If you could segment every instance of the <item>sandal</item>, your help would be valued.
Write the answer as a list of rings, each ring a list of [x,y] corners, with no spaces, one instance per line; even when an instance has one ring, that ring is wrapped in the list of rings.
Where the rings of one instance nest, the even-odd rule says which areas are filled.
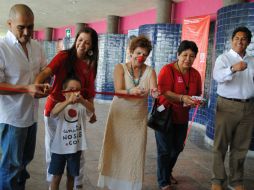
[[[178,184],[178,182],[172,175],[171,173],[170,180],[172,184]]]

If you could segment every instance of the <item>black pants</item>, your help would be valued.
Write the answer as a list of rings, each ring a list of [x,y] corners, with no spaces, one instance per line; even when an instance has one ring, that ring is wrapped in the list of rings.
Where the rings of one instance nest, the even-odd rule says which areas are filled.
[[[186,137],[188,126],[188,124],[173,124],[173,129],[170,133],[166,134],[159,132],[156,131],[155,133],[157,148],[157,180],[160,187],[164,187],[171,184],[170,177],[172,170],[175,165],[180,152],[182,152],[184,148],[184,142]]]

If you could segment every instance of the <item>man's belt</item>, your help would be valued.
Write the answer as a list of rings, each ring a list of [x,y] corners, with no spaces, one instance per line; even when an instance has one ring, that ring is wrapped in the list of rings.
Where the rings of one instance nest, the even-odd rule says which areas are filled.
[[[228,98],[221,96],[220,97],[227,100],[238,102],[241,102],[246,103],[244,102],[249,102],[253,99],[240,99],[232,98]]]

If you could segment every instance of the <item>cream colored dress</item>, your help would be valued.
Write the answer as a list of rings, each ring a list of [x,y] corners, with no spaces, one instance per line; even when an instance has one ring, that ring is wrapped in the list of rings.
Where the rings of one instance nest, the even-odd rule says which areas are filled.
[[[143,99],[131,98],[120,98],[115,96],[111,104],[107,121],[101,153],[99,163],[99,171],[100,173],[98,183],[98,187],[107,187],[112,190],[140,190],[142,187],[146,148],[147,130],[147,114],[148,110],[147,105],[147,96]],[[139,86],[146,89],[150,89],[149,83],[153,69],[148,65],[141,78]],[[127,89],[134,87],[133,81],[131,76],[127,69],[126,64],[122,64],[124,72],[125,85]]]

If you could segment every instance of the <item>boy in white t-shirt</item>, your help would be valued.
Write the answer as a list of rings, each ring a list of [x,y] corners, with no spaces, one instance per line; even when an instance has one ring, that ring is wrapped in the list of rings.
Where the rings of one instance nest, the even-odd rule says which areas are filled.
[[[66,162],[67,164],[67,181],[66,185],[68,190],[73,190],[74,182],[74,177],[79,175],[80,164],[80,160],[81,152],[87,148],[86,140],[85,136],[86,116],[86,111],[93,113],[94,111],[94,107],[92,103],[85,99],[81,96],[79,90],[81,90],[81,83],[79,79],[75,77],[71,77],[64,81],[63,88],[66,92],[64,94],[66,100],[62,102],[56,104],[51,113],[51,117],[55,119],[57,126],[55,134],[53,141],[51,145],[51,154],[52,152],[51,160],[49,168],[49,173],[54,175],[50,186],[51,190],[58,190],[62,175],[64,172]],[[69,91],[75,91],[73,92],[67,92]]]

